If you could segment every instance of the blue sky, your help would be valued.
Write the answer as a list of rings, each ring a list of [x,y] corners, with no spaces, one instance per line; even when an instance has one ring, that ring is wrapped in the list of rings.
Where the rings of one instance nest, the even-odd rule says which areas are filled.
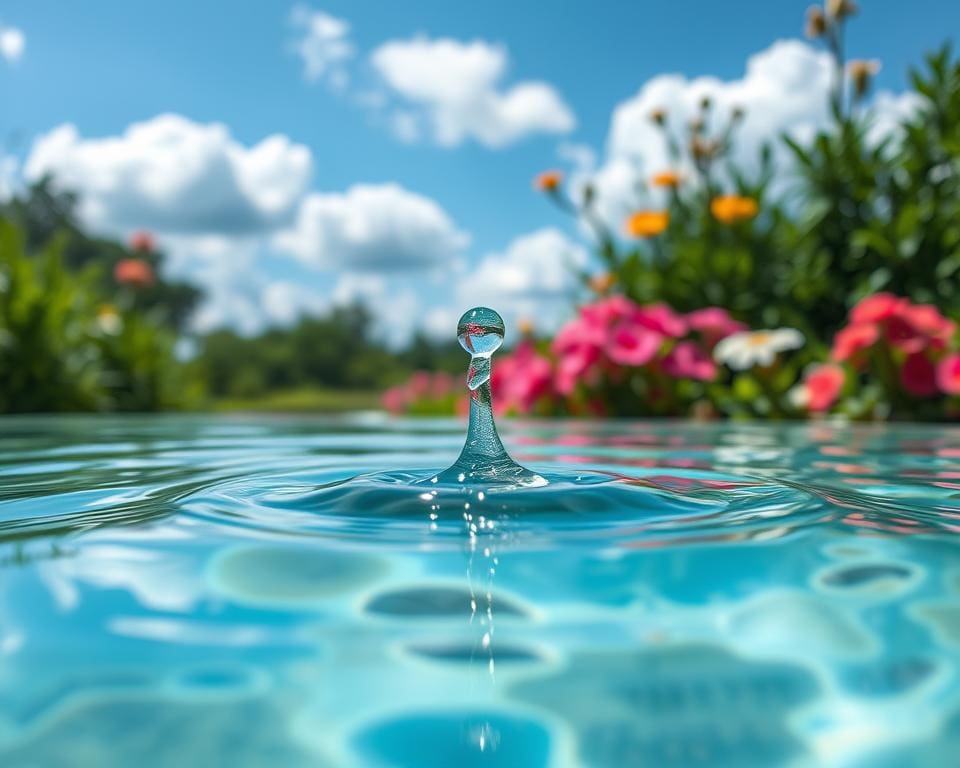
[[[404,307],[420,314],[441,303],[436,297],[477,268],[492,274],[509,263],[511,244],[528,234],[555,227],[554,238],[542,236],[529,263],[542,264],[542,251],[570,249],[569,258],[582,259],[577,230],[530,189],[530,178],[544,168],[566,165],[557,148],[573,143],[594,149],[597,169],[611,168],[611,114],[659,74],[710,75],[728,83],[743,78],[747,60],[780,39],[801,38],[806,2],[708,2],[690,0],[555,4],[419,2],[326,2],[308,7],[350,25],[343,38],[353,53],[333,68],[343,68],[349,83],[336,85],[329,72],[311,82],[294,47],[306,32],[291,20],[293,3],[267,2],[62,3],[49,0],[6,0],[0,8],[0,27],[21,30],[25,44],[20,54],[0,61],[0,137],[6,140],[6,153],[18,157],[20,177],[36,140],[67,122],[77,127],[74,143],[47,159],[45,168],[78,174],[83,141],[123,136],[129,126],[171,112],[198,126],[223,123],[232,142],[247,150],[275,133],[310,150],[310,176],[255,238],[244,236],[245,269],[256,277],[231,287],[259,306],[259,289],[272,280],[295,284],[299,293],[277,291],[273,302],[319,309],[339,286],[341,295],[405,294]],[[354,270],[342,233],[327,240],[346,255],[304,254],[294,259],[277,246],[276,231],[311,191],[340,196],[354,185],[392,185],[437,204],[449,226],[430,218],[419,236],[437,234],[449,247],[433,254],[428,275],[421,263],[383,272],[375,259]],[[506,67],[491,87],[503,96],[518,84],[533,82],[548,88],[567,113],[567,124],[554,103],[510,134],[503,122],[492,144],[471,136],[438,141],[430,105],[409,96],[420,92],[406,57],[375,59],[374,52],[393,42],[408,44],[418,37],[430,45],[445,39],[463,47],[480,40],[485,54],[498,51]],[[914,0],[909,3],[864,0],[862,11],[850,26],[849,54],[883,61],[876,87],[896,94],[904,89],[906,68],[960,27],[960,4],[947,0]],[[204,269],[192,268],[198,235],[233,243],[229,217],[188,233],[171,224],[170,247],[178,250],[177,268],[202,280],[216,280],[229,265],[210,266],[210,260],[230,257],[207,254]],[[134,213],[100,210],[96,225],[121,232],[132,227]],[[400,110],[419,119],[417,141],[402,140],[390,126]],[[316,234],[343,201],[332,198],[313,207],[326,212],[300,239]],[[221,305],[207,321],[236,323],[238,319]],[[159,221],[155,212],[143,211],[144,224]],[[397,240],[396,222],[380,229]],[[807,62],[795,51],[783,61]],[[212,182],[205,188],[211,196],[222,193]],[[387,103],[371,107],[372,93]],[[538,308],[518,300],[519,311]],[[497,284],[486,293],[496,301]],[[240,304],[233,314],[250,315]]]

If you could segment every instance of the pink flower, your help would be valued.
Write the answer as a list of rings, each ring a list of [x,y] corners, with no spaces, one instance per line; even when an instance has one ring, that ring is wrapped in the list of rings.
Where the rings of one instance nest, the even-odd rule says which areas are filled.
[[[669,353],[663,361],[663,369],[667,374],[676,378],[686,378],[704,381],[712,381],[716,375],[716,364],[696,343],[685,341],[677,344]]]
[[[433,387],[433,377],[428,371],[415,371],[412,375],[407,384],[407,389],[408,395],[411,400],[418,400],[426,397],[430,394]]]
[[[390,388],[384,392],[381,398],[381,402],[384,408],[391,413],[396,414],[404,413],[408,403],[405,389],[400,386]]]
[[[570,395],[581,378],[590,374],[601,358],[601,351],[606,341],[607,332],[605,327],[598,316],[585,311],[586,307],[581,312],[581,316],[569,322],[561,328],[552,345],[552,350],[558,360],[556,375],[556,389],[561,394]],[[593,304],[590,309],[596,308]]]
[[[874,323],[853,323],[843,328],[835,334],[831,355],[832,359],[837,362],[845,362],[862,350],[867,349],[875,343],[879,337],[879,329]]]
[[[905,300],[887,292],[880,292],[864,298],[854,306],[850,313],[850,318],[853,323],[867,323],[880,322],[888,319],[898,312]]]
[[[824,364],[814,367],[807,376],[804,383],[807,397],[807,407],[813,412],[824,412],[830,409],[836,401],[844,385],[846,376],[842,367],[830,364]]]
[[[664,337],[658,332],[630,322],[623,322],[614,329],[606,346],[606,353],[613,362],[626,366],[643,366],[652,360],[658,351],[663,341]]]
[[[932,362],[924,353],[920,352],[908,355],[900,371],[901,384],[908,393],[918,397],[928,397],[937,393],[937,372]]]
[[[580,315],[583,321],[596,328],[607,328],[616,322],[631,316],[638,309],[637,305],[621,294],[616,294],[580,308]]]
[[[600,357],[599,350],[591,348],[578,348],[563,355],[558,361],[555,379],[555,388],[561,394],[566,396],[571,394],[580,380],[591,375]]]
[[[664,336],[675,338],[679,338],[685,335],[687,331],[687,323],[683,316],[677,313],[664,303],[657,303],[637,308],[631,316],[632,321]]]
[[[954,353],[947,356],[938,364],[936,374],[937,383],[941,391],[947,394],[953,395],[960,394],[960,354]]]
[[[747,330],[746,324],[734,320],[726,310],[718,307],[708,307],[686,314],[686,320],[690,329],[701,333],[708,344],[712,346],[724,338],[735,333]]]
[[[537,353],[534,345],[530,340],[522,341],[511,355],[504,356],[493,368],[493,376],[491,382],[495,410],[500,411],[514,409],[522,413],[530,412],[538,400],[552,392],[553,372],[550,361]]]
[[[430,387],[430,396],[437,399],[441,399],[449,395],[453,391],[454,385],[453,377],[444,372],[437,372],[432,375]]]

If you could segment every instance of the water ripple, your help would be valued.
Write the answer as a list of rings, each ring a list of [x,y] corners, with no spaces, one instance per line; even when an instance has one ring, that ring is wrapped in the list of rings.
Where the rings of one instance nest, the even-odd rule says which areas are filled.
[[[435,469],[382,471],[408,464],[441,467],[458,449],[463,427],[455,422],[399,422],[370,420],[221,420],[185,417],[163,420],[10,419],[0,441],[0,542],[79,533],[97,528],[149,524],[169,520],[214,526],[227,533],[264,532],[431,547],[462,543],[471,533],[519,546],[550,547],[602,540],[632,548],[784,537],[817,526],[841,527],[855,533],[900,535],[960,531],[960,432],[909,427],[894,429],[808,425],[780,427],[656,424],[518,423],[505,430],[519,458],[550,478],[548,487],[476,496],[464,490],[444,488],[435,495],[413,482],[429,477]]]

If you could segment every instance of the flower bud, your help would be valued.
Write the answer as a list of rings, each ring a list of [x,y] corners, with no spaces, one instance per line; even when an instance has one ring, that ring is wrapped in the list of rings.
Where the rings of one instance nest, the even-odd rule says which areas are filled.
[[[875,60],[853,60],[848,63],[847,70],[851,80],[855,96],[859,99],[864,97],[869,90],[874,76],[880,71],[880,62]]]
[[[851,0],[826,0],[827,15],[832,19],[843,19],[855,15],[859,10],[857,4]]]
[[[822,8],[819,6],[812,6],[807,10],[806,29],[806,36],[811,39],[816,39],[820,37],[825,33],[827,26],[827,20]]]

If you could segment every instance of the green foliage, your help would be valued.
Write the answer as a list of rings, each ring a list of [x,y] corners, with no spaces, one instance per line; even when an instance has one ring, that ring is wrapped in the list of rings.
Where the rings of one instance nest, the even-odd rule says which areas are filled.
[[[135,309],[122,313],[104,302],[99,290],[101,276],[95,264],[74,272],[63,266],[64,237],[57,237],[33,256],[25,248],[21,231],[11,223],[0,218],[0,413],[21,412],[99,410],[153,410],[187,405],[199,395],[199,388],[173,356],[174,335]]]
[[[77,217],[77,199],[73,194],[54,190],[49,179],[42,179],[27,189],[23,196],[17,197],[0,206],[0,216],[10,221],[23,232],[28,253],[40,250],[57,237],[64,263],[69,270],[81,270],[91,266],[99,267],[95,281],[97,292],[109,297],[115,289],[113,270],[117,262],[134,257],[145,260],[151,267],[156,278],[150,285],[142,286],[127,297],[131,309],[150,313],[154,320],[180,333],[184,331],[188,320],[202,297],[202,291],[188,283],[165,279],[162,274],[163,254],[152,250],[148,252],[136,251],[115,240],[94,236],[84,230]]]
[[[93,277],[90,273],[71,275],[62,266],[60,242],[51,244],[35,259],[27,258],[18,229],[0,219],[0,374],[3,382],[0,388],[0,412],[23,412],[61,410],[87,410],[101,407],[103,393],[99,383],[100,370],[96,345],[91,334],[94,311],[91,301]]]
[[[851,306],[868,294],[888,290],[920,303],[933,303],[953,317],[960,317],[960,116],[960,61],[947,47],[927,57],[925,69],[910,73],[915,106],[897,126],[879,126],[864,99],[870,80],[848,86],[849,106],[843,107],[842,88],[830,98],[833,120],[807,143],[784,137],[770,137],[788,145],[796,166],[789,176],[774,164],[769,146],[762,150],[759,174],[747,176],[729,160],[740,117],[734,112],[713,136],[707,127],[716,124],[709,101],[704,102],[700,116],[679,137],[666,112],[651,116],[661,130],[675,167],[692,170],[669,190],[669,223],[663,233],[616,237],[596,213],[595,191],[588,186],[579,202],[567,198],[559,187],[546,190],[554,201],[592,226],[597,236],[597,252],[616,289],[639,303],[666,302],[680,312],[711,306],[724,307],[754,328],[788,325],[801,329],[810,340],[825,346],[843,323]],[[726,195],[754,206],[757,215],[729,216],[716,208]],[[638,201],[650,200],[648,182],[637,179]]]
[[[438,371],[451,364],[453,344],[437,345],[419,335],[404,352],[393,352],[375,337],[370,311],[361,305],[335,308],[324,316],[304,316],[290,328],[271,328],[256,337],[244,337],[231,330],[223,329],[209,334],[201,340],[198,361],[212,396],[220,398],[248,398],[265,397],[270,393],[313,388],[371,390],[379,390],[402,379],[417,367]],[[463,353],[456,347],[457,366],[463,368]]]
[[[873,125],[871,110],[834,113],[835,123],[805,147],[786,139],[798,163],[801,177],[797,192],[802,205],[799,237],[793,250],[800,273],[808,278],[797,285],[793,295],[805,312],[816,312],[822,335],[837,328],[854,302],[875,291],[891,291],[921,303],[934,303],[954,316],[960,315],[960,285],[956,280],[960,262],[960,64],[947,47],[928,57],[926,72],[914,71],[911,76],[919,107],[891,134],[880,140],[870,133]]]

